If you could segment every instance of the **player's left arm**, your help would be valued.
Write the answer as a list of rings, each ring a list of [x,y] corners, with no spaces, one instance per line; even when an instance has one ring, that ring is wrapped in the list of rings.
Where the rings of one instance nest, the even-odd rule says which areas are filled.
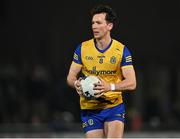
[[[104,93],[110,91],[120,91],[135,90],[136,88],[136,77],[135,72],[133,66],[130,66],[122,68],[123,80],[117,83],[113,83],[111,84],[105,81],[101,78],[100,77],[101,83],[97,83],[95,88],[93,89],[98,90],[99,90],[98,93],[98,94],[104,92]]]
[[[122,59],[121,64],[121,73],[122,71],[123,80],[117,83],[111,83],[111,84],[107,82],[102,79],[101,78],[101,83],[96,84],[95,90],[99,90],[98,93],[101,92],[99,93],[105,92],[103,93],[110,91],[122,91],[131,90],[135,90],[136,86],[136,77],[134,68],[132,64],[132,57],[130,52],[127,47],[124,47]]]
[[[113,84],[110,84],[110,89],[111,91],[113,88],[111,88],[114,84],[114,91],[115,90],[119,91],[134,90],[136,89],[136,77],[135,72],[133,66],[131,66],[127,68],[122,68],[122,73],[124,78],[121,82]]]
[[[123,91],[130,90],[135,90],[136,86],[136,77],[134,68],[132,62],[132,57],[130,52],[127,47],[124,47],[123,52],[121,64],[121,68],[123,79],[123,80],[118,83],[112,84],[111,85],[111,90]]]

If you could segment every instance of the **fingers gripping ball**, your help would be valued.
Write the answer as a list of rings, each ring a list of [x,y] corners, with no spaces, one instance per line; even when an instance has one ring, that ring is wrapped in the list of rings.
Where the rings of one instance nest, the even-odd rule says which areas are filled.
[[[94,88],[94,83],[99,83],[100,81],[98,77],[94,76],[89,76],[84,79],[82,79],[80,83],[81,83],[82,91],[84,96],[88,98],[94,98],[95,94],[96,91],[92,89]]]

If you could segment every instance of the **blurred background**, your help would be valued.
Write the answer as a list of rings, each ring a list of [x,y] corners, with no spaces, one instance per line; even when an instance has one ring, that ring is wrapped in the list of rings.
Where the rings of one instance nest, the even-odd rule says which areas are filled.
[[[138,85],[136,91],[132,92],[125,92],[123,95],[126,106],[127,116],[125,127],[125,137],[180,137],[178,133],[180,130],[180,64],[178,60],[180,41],[180,1],[176,0],[172,1],[162,0],[138,0],[134,1],[130,0],[80,0],[76,1],[62,0],[0,0],[0,33],[1,37],[0,44],[0,137],[84,137],[82,130],[80,121],[79,98],[75,91],[66,85],[66,78],[75,48],[81,42],[92,38],[90,11],[93,6],[100,4],[106,4],[112,7],[116,12],[119,18],[118,26],[113,31],[112,36],[127,46],[131,51],[136,72]]]

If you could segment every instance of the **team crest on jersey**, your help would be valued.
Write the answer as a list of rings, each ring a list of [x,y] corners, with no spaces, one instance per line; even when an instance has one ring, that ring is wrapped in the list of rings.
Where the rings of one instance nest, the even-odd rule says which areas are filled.
[[[89,119],[88,122],[89,125],[93,125],[94,123],[93,119]]]
[[[116,62],[116,57],[114,56],[110,58],[110,63],[115,64]]]

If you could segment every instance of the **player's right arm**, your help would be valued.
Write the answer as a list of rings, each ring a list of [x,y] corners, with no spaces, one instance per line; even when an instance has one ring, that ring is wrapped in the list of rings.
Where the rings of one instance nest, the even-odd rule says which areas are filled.
[[[82,93],[82,91],[80,83],[81,78],[78,79],[78,76],[81,71],[82,67],[81,52],[81,45],[79,45],[75,51],[74,53],[73,60],[72,64],[71,64],[67,78],[67,83],[70,87],[75,88],[78,94],[81,95]]]
[[[78,79],[78,74],[80,73],[81,69],[81,68],[82,67],[78,66],[72,62],[71,66],[70,67],[69,73],[67,77],[67,81],[68,85],[72,87],[73,88],[75,88],[78,94],[81,95],[82,95],[82,91],[80,83],[81,78]]]
[[[67,82],[70,87],[75,88],[76,88],[77,84],[79,85],[78,74],[80,73],[81,69],[81,67],[76,65],[76,64],[72,62],[72,64],[71,64],[67,78]]]

